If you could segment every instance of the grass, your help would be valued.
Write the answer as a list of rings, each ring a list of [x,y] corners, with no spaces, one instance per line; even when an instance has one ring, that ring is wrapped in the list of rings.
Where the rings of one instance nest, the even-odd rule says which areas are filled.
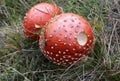
[[[70,0],[68,1],[64,0],[1,0],[0,3],[0,81],[119,81],[120,79],[120,14],[120,1],[116,0]],[[49,2],[54,3],[60,7],[61,7],[64,12],[70,12],[78,14],[82,16],[87,20],[89,21],[92,27],[95,39],[95,44],[94,48],[88,57],[87,57],[78,63],[72,66],[66,67],[56,65],[48,61],[43,55],[40,51],[38,44],[38,41],[34,41],[29,39],[25,37],[22,31],[22,27],[23,18],[28,9],[37,3],[45,1],[43,2]]]

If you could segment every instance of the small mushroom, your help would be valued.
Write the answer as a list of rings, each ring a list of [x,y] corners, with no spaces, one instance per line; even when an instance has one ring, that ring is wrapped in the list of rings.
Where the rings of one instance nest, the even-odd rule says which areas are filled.
[[[47,23],[49,20],[50,19],[56,15],[61,14],[62,13],[60,9],[55,5],[50,3],[41,3],[37,4],[27,11],[29,12],[26,13],[26,17],[25,15],[23,23],[24,29],[23,27],[24,33],[27,37],[32,39],[37,40],[39,39],[39,35],[41,31],[42,27],[44,27]]]

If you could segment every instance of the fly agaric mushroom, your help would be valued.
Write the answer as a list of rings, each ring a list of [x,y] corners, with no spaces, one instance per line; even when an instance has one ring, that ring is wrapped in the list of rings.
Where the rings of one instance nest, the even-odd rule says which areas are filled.
[[[93,43],[94,39],[91,27],[89,23],[82,17],[78,15],[71,13],[65,13],[57,16],[56,16],[52,19],[51,19],[49,23],[46,27],[46,30],[43,35],[42,33],[40,36],[39,43],[41,50],[45,56],[46,57],[51,61],[59,65],[70,65],[79,61],[80,61],[81,58],[89,54],[93,46]]]
[[[49,3],[40,3],[34,6],[27,12],[25,17],[24,18],[24,23],[23,21],[24,29],[23,27],[24,33],[27,37],[28,37],[32,39],[37,40],[39,39],[39,33],[42,31],[40,31],[43,26],[44,28],[44,25],[48,22],[50,18],[54,17],[54,16],[62,13],[58,7],[53,4]]]

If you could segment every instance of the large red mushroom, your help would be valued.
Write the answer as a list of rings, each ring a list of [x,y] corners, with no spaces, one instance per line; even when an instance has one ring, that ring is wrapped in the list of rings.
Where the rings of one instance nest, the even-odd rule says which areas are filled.
[[[39,39],[39,35],[41,31],[41,28],[45,26],[45,25],[49,20],[50,19],[56,15],[57,15],[62,13],[60,9],[55,5],[50,3],[40,3],[34,6],[27,12],[25,17],[24,18],[24,23],[23,21],[24,29],[23,27],[24,33],[27,37],[32,39],[37,40]]]
[[[68,66],[79,61],[80,61],[81,58],[89,54],[93,46],[94,39],[91,27],[89,23],[82,17],[76,14],[70,13],[66,13],[59,15],[54,17],[54,18],[50,20],[49,24],[45,27],[46,29],[45,33],[40,35],[39,44],[41,49],[43,53],[50,61],[59,65],[63,65]]]

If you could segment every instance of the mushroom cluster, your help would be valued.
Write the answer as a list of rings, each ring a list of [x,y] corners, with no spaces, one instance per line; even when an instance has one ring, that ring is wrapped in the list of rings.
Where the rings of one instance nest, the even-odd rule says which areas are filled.
[[[54,15],[54,17],[50,15],[48,16],[50,17],[46,18],[47,16],[46,11],[43,11],[44,9],[40,11],[40,12],[38,11],[37,12],[44,14],[42,13],[46,14],[44,15],[42,17],[43,20],[44,18],[48,20],[45,20],[44,25],[42,21],[40,24],[41,15],[37,15],[37,13],[33,12],[34,16],[38,16],[36,18],[34,17],[33,18],[37,20],[34,20],[34,23],[30,23],[30,21],[29,24],[33,24],[32,25],[32,29],[30,28],[30,32],[32,30],[35,28],[45,29],[44,31],[38,30],[38,32],[43,32],[37,35],[39,35],[39,44],[41,50],[46,58],[50,60],[52,62],[59,65],[69,66],[70,65],[76,63],[80,61],[82,57],[84,57],[88,55],[93,47],[94,37],[92,31],[92,29],[90,25],[83,17],[73,13],[61,13],[61,11],[56,7],[57,9],[52,12],[58,13]],[[28,36],[30,36],[26,34],[26,30],[28,27],[28,30],[31,25],[27,25],[28,23],[24,25],[25,34]],[[25,22],[28,22],[26,19],[26,16],[25,18]],[[39,7],[40,9],[37,10],[40,10],[42,8],[40,7]],[[33,17],[31,15],[30,18],[32,18]],[[33,37],[36,39],[38,39],[38,38]],[[45,27],[41,27],[41,25],[43,26]],[[57,11],[57,12],[54,11],[58,10]],[[36,7],[35,10],[36,11]],[[36,19],[37,18],[39,19]]]

